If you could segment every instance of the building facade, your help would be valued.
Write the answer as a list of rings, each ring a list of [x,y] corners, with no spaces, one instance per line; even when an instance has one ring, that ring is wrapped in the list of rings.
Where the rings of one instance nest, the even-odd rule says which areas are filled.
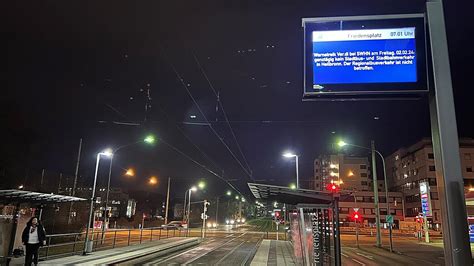
[[[429,183],[430,199],[432,217],[427,217],[431,227],[438,230],[442,221],[438,191],[438,186],[436,178],[436,172],[433,149],[431,139],[424,139],[407,148],[401,148],[386,158],[386,169],[389,189],[393,191],[403,192],[404,198],[405,215],[409,219],[415,217],[421,213],[420,183],[425,182]],[[462,172],[466,191],[473,184],[474,178],[474,139],[460,139],[460,153]]]
[[[339,154],[337,155],[324,155],[320,156],[314,160],[314,180],[311,189],[322,191],[326,190],[327,185],[333,182],[340,185],[341,189],[351,191],[369,191],[371,186],[369,164],[368,158],[364,157],[356,157]]]

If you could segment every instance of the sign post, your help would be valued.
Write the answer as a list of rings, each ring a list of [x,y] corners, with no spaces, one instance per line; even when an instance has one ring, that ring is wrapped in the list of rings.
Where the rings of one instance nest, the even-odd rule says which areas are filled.
[[[429,183],[426,181],[422,182],[420,182],[420,194],[422,210],[423,222],[423,229],[425,236],[425,242],[427,243],[431,242],[429,240],[429,232],[427,218],[428,216],[432,216],[431,200]]]
[[[356,243],[358,249],[359,247],[359,227],[358,223],[359,217],[353,217],[355,218],[356,228]],[[354,212],[357,213],[359,209],[360,208],[353,208]],[[354,197],[355,199],[355,196]]]

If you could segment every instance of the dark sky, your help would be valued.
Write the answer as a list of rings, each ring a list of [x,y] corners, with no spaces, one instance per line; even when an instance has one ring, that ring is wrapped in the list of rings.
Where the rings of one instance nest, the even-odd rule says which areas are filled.
[[[244,165],[244,161],[237,148],[221,111],[215,112],[216,98],[194,60],[195,55],[217,91],[255,179],[287,185],[294,172],[294,163],[281,158],[282,150],[290,149],[300,154],[301,179],[308,179],[312,174],[312,161],[318,154],[331,152],[331,144],[339,135],[361,145],[368,145],[372,138],[385,155],[430,135],[429,114],[426,98],[415,101],[352,102],[302,102],[302,17],[411,13],[423,11],[424,1],[349,1],[11,1],[2,7],[2,34],[7,45],[3,55],[7,70],[0,100],[0,121],[1,125],[0,166],[7,174],[3,184],[17,185],[28,168],[32,173],[44,168],[73,175],[79,137],[84,139],[83,161],[79,172],[88,183],[92,178],[95,152],[107,147],[115,147],[138,140],[148,132],[153,133],[201,163],[230,179],[246,194],[248,177],[207,126],[185,124],[205,120],[193,103],[174,71],[173,66],[215,129]],[[158,143],[154,148],[136,144],[117,153],[113,185],[141,189],[147,176],[156,175],[160,178],[159,192],[164,190],[166,176],[185,179],[175,186],[178,193],[201,177],[209,180],[209,191],[217,195],[227,189],[226,185],[163,143]],[[472,46],[473,23],[469,23],[469,12],[461,1],[448,1],[445,8],[459,135],[474,138],[474,125],[472,118],[472,64],[474,57]],[[123,181],[120,168],[134,166],[139,173],[135,180]],[[145,117],[145,94],[148,84],[151,92],[151,109]],[[135,121],[141,126],[114,125],[109,121]],[[178,127],[216,164],[205,158],[181,132]]]

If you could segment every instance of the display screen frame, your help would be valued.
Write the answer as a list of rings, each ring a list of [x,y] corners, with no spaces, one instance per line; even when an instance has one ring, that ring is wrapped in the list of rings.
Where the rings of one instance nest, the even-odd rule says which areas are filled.
[[[428,80],[427,63],[426,19],[424,14],[403,14],[399,15],[385,15],[363,16],[337,17],[311,18],[303,18],[302,25],[304,29],[304,92],[303,97],[307,99],[314,98],[339,97],[342,99],[362,97],[375,98],[379,96],[389,96],[412,97],[429,92]],[[416,60],[417,82],[392,82],[370,83],[342,83],[320,84],[323,88],[317,89],[313,88],[313,46],[312,35],[313,31],[355,30],[368,29],[384,29],[407,28],[410,27],[415,27]]]

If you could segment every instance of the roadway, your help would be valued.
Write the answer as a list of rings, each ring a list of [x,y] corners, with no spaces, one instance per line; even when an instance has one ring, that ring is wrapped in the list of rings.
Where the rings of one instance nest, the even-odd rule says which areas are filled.
[[[342,251],[341,256],[343,265],[358,265],[356,266],[366,265],[444,265],[443,247],[435,244],[428,244],[418,241],[412,237],[395,237],[393,244],[395,253],[388,252],[388,238],[384,238],[382,242],[384,248],[379,248],[375,247],[375,237],[367,236],[359,236],[359,249],[356,245],[355,236],[351,235],[341,235],[341,241]]]

